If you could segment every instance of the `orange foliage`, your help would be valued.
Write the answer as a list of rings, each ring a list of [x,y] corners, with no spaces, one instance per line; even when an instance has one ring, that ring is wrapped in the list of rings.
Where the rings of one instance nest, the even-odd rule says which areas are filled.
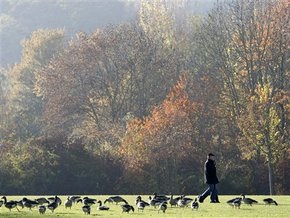
[[[194,146],[192,140],[194,132],[193,127],[192,114],[196,113],[199,109],[199,105],[197,103],[190,100],[186,91],[187,84],[186,80],[186,76],[182,76],[178,82],[168,94],[166,98],[161,105],[157,106],[152,109],[151,115],[141,120],[137,118],[133,119],[128,126],[127,133],[124,138],[120,149],[120,153],[123,158],[126,165],[126,168],[131,170],[131,172],[140,173],[146,171],[146,167],[150,165],[149,169],[162,163],[168,165],[162,167],[176,167],[185,157],[194,156]]]

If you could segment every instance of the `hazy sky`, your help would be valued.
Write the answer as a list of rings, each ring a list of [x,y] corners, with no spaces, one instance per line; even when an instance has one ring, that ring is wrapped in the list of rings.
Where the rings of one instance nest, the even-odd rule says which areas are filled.
[[[110,24],[114,24],[124,22],[128,22],[135,19],[137,14],[139,5],[141,0],[0,0],[0,66],[5,66],[8,64],[13,64],[20,60],[21,52],[21,48],[20,41],[29,37],[32,32],[40,28],[64,28],[68,37],[73,36],[76,32],[83,31],[89,33],[93,31],[97,28],[100,28]],[[166,0],[169,6],[175,2],[186,11],[186,13],[203,15],[211,8],[216,0]],[[179,11],[181,9],[177,7]]]

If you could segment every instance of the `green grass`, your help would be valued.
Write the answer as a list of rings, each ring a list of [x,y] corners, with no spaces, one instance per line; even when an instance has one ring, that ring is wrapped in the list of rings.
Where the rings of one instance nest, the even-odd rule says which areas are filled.
[[[38,208],[34,208],[30,212],[28,208],[20,209],[19,213],[15,208],[10,212],[5,206],[0,207],[0,217],[27,217],[31,218],[38,217],[54,217],[63,218],[70,217],[74,218],[85,217],[110,217],[114,218],[131,217],[149,218],[156,217],[178,217],[176,218],[189,217],[195,218],[202,217],[264,217],[276,217],[280,218],[285,217],[290,217],[290,196],[273,196],[272,198],[278,202],[278,206],[273,205],[269,206],[264,205],[262,199],[267,196],[246,196],[257,200],[260,204],[252,206],[242,204],[240,209],[234,209],[225,203],[226,201],[237,196],[220,196],[220,204],[209,204],[209,198],[206,199],[204,203],[200,204],[200,207],[198,211],[193,211],[189,208],[170,208],[170,205],[165,214],[160,212],[159,214],[157,209],[150,207],[145,208],[144,212],[138,212],[135,207],[135,213],[122,213],[120,205],[108,204],[106,205],[110,207],[110,211],[99,211],[95,208],[98,206],[92,206],[91,215],[85,215],[81,209],[82,205],[81,203],[73,205],[72,209],[66,209],[62,203],[53,213],[47,210],[45,215],[40,215],[38,212]],[[134,203],[136,198],[135,194],[130,196],[121,196],[128,200],[129,204],[135,206]],[[8,200],[20,200],[24,196],[7,196]],[[89,196],[103,201],[109,196]],[[41,196],[25,196],[31,199],[37,198]],[[60,196],[64,203],[67,196]],[[142,199],[147,200],[149,197],[144,195]],[[193,198],[195,196],[188,196]]]

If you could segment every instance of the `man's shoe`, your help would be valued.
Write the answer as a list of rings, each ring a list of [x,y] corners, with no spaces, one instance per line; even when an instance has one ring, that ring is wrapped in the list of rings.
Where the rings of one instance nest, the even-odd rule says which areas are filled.
[[[201,196],[198,196],[198,199],[199,203],[203,203],[204,200],[203,200]]]

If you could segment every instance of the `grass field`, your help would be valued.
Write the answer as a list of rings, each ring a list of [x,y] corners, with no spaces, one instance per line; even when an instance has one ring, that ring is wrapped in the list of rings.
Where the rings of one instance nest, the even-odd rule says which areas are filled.
[[[220,196],[221,204],[213,204],[209,203],[209,198],[206,199],[204,203],[202,203],[197,211],[192,211],[191,208],[182,208],[168,207],[167,211],[163,214],[162,212],[158,213],[158,210],[151,207],[146,207],[144,212],[138,212],[136,208],[134,213],[122,213],[121,205],[105,204],[110,207],[110,211],[101,211],[97,210],[97,205],[92,206],[91,213],[90,215],[85,215],[81,209],[82,205],[81,203],[73,205],[72,209],[66,209],[62,203],[52,214],[48,209],[44,215],[40,215],[37,208],[32,209],[32,211],[26,208],[22,209],[18,213],[17,209],[12,209],[11,213],[5,206],[0,207],[0,217],[27,217],[31,218],[38,217],[54,217],[63,218],[70,217],[74,218],[85,217],[110,217],[114,218],[131,217],[149,218],[156,217],[178,217],[176,218],[189,217],[195,218],[202,217],[264,217],[277,217],[279,218],[286,217],[290,218],[290,196],[273,196],[272,198],[278,202],[278,206],[273,205],[269,206],[264,205],[262,199],[268,196],[246,196],[257,200],[259,204],[252,206],[244,205],[242,204],[240,209],[235,209],[228,205],[227,205],[226,201],[237,196]],[[136,196],[132,195],[128,196],[121,196],[128,201],[128,203],[134,206]],[[8,200],[21,200],[24,196],[7,196]],[[88,196],[103,201],[109,196]],[[28,199],[33,199],[41,196],[26,196]],[[60,196],[63,202],[66,200],[67,196]],[[141,197],[145,200],[147,200],[149,196],[145,195]],[[196,196],[187,196],[193,198]]]

